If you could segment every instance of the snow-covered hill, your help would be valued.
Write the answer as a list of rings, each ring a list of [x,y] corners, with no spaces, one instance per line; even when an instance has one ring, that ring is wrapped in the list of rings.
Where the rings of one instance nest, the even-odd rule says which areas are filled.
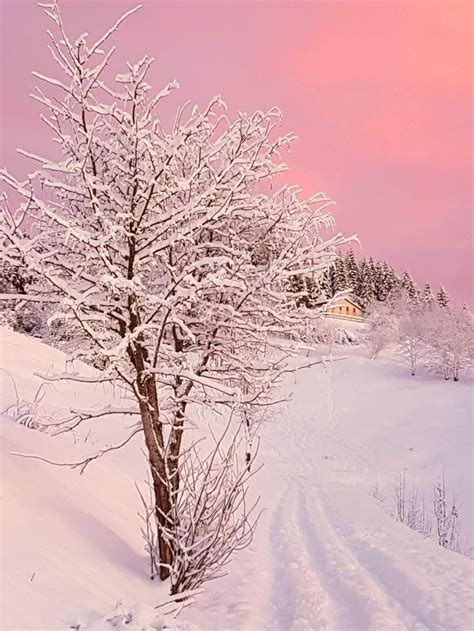
[[[294,390],[294,398],[263,430],[261,454],[266,466],[255,477],[255,491],[260,493],[263,511],[256,536],[251,546],[233,558],[226,576],[210,584],[178,618],[183,629],[195,625],[201,629],[332,629],[338,631],[406,629],[465,630],[473,627],[473,564],[467,557],[448,551],[389,516],[396,477],[404,470],[408,486],[417,485],[420,498],[425,492],[427,511],[431,511],[433,488],[444,471],[448,490],[455,490],[462,504],[463,537],[470,535],[472,520],[472,395],[469,383],[451,383],[425,377],[410,377],[406,368],[389,361],[365,359],[362,349],[343,349],[349,358],[300,373],[287,387]],[[11,417],[1,417],[2,498],[1,503],[2,630],[91,628],[114,628],[158,629],[162,623],[151,607],[166,599],[164,587],[148,580],[137,514],[139,503],[133,482],[146,476],[139,435],[121,452],[112,452],[83,473],[12,454],[17,452],[41,455],[54,460],[75,461],[95,444],[99,434],[86,438],[69,434],[55,438],[15,423]],[[1,329],[1,409],[15,401],[14,379],[19,397],[32,400],[39,381],[32,373],[64,370],[65,356],[35,340]],[[76,402],[84,406],[113,401],[113,393],[104,388],[68,384],[51,388],[41,406],[46,414],[60,413]],[[125,428],[117,417],[99,428],[103,436],[120,434]],[[118,614],[130,607],[134,614],[129,624],[120,626]],[[375,483],[385,498],[384,506],[370,495]]]

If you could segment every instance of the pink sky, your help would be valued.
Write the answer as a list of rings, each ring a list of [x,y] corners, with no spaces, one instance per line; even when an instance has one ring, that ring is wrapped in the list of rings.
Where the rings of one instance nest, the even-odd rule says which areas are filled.
[[[125,60],[134,61],[146,53],[157,59],[151,79],[155,88],[176,77],[182,87],[173,99],[176,104],[189,99],[202,104],[218,93],[233,107],[248,111],[279,105],[285,116],[284,131],[294,131],[300,138],[289,156],[293,182],[301,184],[307,193],[321,189],[337,201],[335,213],[338,229],[347,233],[357,232],[363,245],[363,255],[386,259],[400,271],[408,268],[420,284],[428,280],[434,287],[444,284],[455,300],[472,302],[473,263],[471,74],[472,70],[472,2],[447,1],[340,2],[202,1],[142,2],[143,9],[129,19],[115,39],[118,49],[113,66],[119,73]],[[48,130],[39,123],[39,109],[28,96],[36,83],[29,71],[56,72],[46,47],[48,21],[33,0],[1,0],[1,143],[0,163],[23,175],[30,165],[15,153],[17,146],[37,151],[49,138]],[[62,0],[64,20],[73,37],[87,30],[92,36],[111,24],[119,14],[137,3],[118,0]]]

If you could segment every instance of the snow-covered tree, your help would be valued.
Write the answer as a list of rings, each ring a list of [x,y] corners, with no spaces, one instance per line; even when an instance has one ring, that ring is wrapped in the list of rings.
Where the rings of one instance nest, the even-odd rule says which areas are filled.
[[[423,302],[425,307],[430,308],[433,306],[434,302],[434,297],[429,283],[426,283],[423,290]]]
[[[409,365],[413,376],[415,375],[417,367],[422,361],[426,359],[429,353],[427,322],[426,313],[413,303],[403,291],[392,303],[392,307],[397,320],[397,338],[399,355],[405,363]]]
[[[333,286],[332,279],[334,270],[331,264],[319,277],[319,283],[321,299],[327,299],[332,298],[334,294],[333,290]]]
[[[436,296],[436,300],[438,305],[443,308],[445,308],[449,306],[449,297],[446,291],[443,286],[441,286],[438,291]]]
[[[392,266],[388,265],[388,279],[387,283],[389,290],[389,297],[392,293],[396,293],[400,285],[400,279]]]
[[[430,322],[430,343],[433,350],[431,365],[435,372],[440,373],[447,379],[453,378],[457,382],[461,372],[473,364],[474,354],[474,321],[471,311],[454,307],[448,308],[439,306],[432,310]]]
[[[305,277],[301,274],[297,274],[288,279],[288,287],[289,291],[293,294],[294,303],[297,308],[303,306],[308,306],[308,297],[306,285],[306,281]]]
[[[290,279],[322,274],[344,240],[340,235],[322,238],[333,225],[328,198],[320,192],[303,201],[298,187],[278,183],[278,176],[287,169],[280,156],[295,137],[275,135],[282,118],[278,108],[230,117],[220,97],[204,108],[184,106],[177,111],[174,123],[165,128],[157,114],[162,101],[178,86],[174,81],[154,95],[147,80],[152,60],[146,56],[110,81],[110,64],[114,49],[107,43],[129,12],[94,43],[84,34],[73,42],[66,32],[56,2],[44,6],[54,26],[50,47],[61,76],[49,77],[34,73],[44,86],[33,96],[46,110],[41,120],[49,127],[61,152],[61,158],[25,154],[35,161],[38,169],[23,182],[3,168],[0,178],[22,200],[15,211],[4,205],[0,227],[3,244],[1,259],[14,267],[24,261],[32,272],[42,278],[44,286],[31,297],[56,302],[52,320],[67,323],[70,334],[84,339],[76,356],[103,363],[99,381],[119,382],[135,403],[122,412],[138,416],[138,426],[116,446],[104,448],[78,465],[83,466],[143,431],[153,489],[161,579],[171,576],[173,592],[182,590],[192,572],[204,580],[201,570],[210,559],[210,542],[238,546],[247,535],[245,516],[236,526],[233,520],[243,479],[229,465],[234,456],[223,457],[218,479],[205,468],[195,477],[189,473],[189,457],[183,460],[183,434],[190,420],[190,405],[226,406],[236,418],[253,406],[271,404],[278,381],[295,366],[292,359],[302,345],[301,333],[308,318],[318,318],[318,311],[295,308]],[[104,410],[81,414],[79,423],[120,410]],[[206,491],[198,494],[190,481],[200,479]],[[209,509],[220,510],[219,519],[209,521]],[[52,379],[72,378],[69,374],[48,376]],[[213,501],[202,507],[203,495]]]
[[[363,306],[366,307],[372,303],[375,299],[375,287],[374,266],[364,260],[362,263],[360,273],[360,288],[358,296]]]
[[[322,294],[321,286],[320,281],[316,275],[307,276],[305,280],[308,299],[308,307],[313,308],[317,306],[319,302],[325,298]]]
[[[334,294],[341,292],[349,288],[347,283],[345,270],[344,261],[342,257],[338,256],[334,263],[334,279],[333,288]]]
[[[416,285],[411,275],[408,271],[405,271],[402,276],[400,285],[402,289],[406,293],[410,300],[416,302],[418,298],[418,290]]]
[[[376,300],[383,301],[387,300],[392,292],[396,290],[397,280],[396,275],[393,269],[385,261],[377,264],[376,285]]]
[[[344,258],[345,276],[347,286],[354,294],[357,290],[359,285],[359,268],[352,249],[350,249],[347,253]]]
[[[375,299],[382,302],[385,298],[384,291],[384,287],[383,268],[381,262],[377,261],[374,261],[371,259],[373,266],[374,285],[375,295]]]
[[[364,340],[369,350],[370,355],[372,359],[376,359],[382,350],[397,340],[397,319],[390,305],[386,303],[374,302],[367,308],[366,317],[367,328],[364,334]]]
[[[293,296],[296,307],[314,308],[319,304],[321,300],[327,298],[327,296],[322,296],[322,292],[321,287],[316,275],[308,275],[298,274],[289,278],[289,289]]]
[[[28,301],[14,300],[2,300],[0,303],[0,323],[10,327],[14,330],[31,335],[40,335],[46,318],[44,316],[45,306],[32,303]],[[26,295],[31,287],[35,280],[33,275],[29,272],[24,262],[20,258],[18,265],[14,265],[7,261],[0,261],[0,295],[18,294],[22,295]]]
[[[0,293],[13,293],[26,294],[30,285],[33,283],[33,277],[28,272],[24,263],[20,262],[19,265],[12,265],[10,262],[0,261]]]
[[[472,313],[467,309],[461,308],[451,309],[451,315],[448,326],[449,342],[449,355],[451,363],[453,381],[458,381],[461,373],[461,372],[474,365],[474,318]]]

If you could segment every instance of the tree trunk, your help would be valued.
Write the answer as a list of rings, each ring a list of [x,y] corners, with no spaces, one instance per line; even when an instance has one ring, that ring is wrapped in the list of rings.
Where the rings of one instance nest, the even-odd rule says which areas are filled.
[[[173,497],[173,500],[179,489],[180,485],[179,459],[179,455],[181,451],[181,445],[183,432],[184,416],[184,405],[181,405],[176,414],[173,423],[169,444],[169,452],[167,460],[167,464]]]
[[[164,531],[170,529],[173,524],[172,504],[172,492],[169,482],[169,473],[166,468],[163,432],[159,416],[158,400],[156,382],[151,375],[144,376],[144,370],[145,366],[143,349],[139,347],[132,351],[135,366],[137,370],[138,392],[141,398],[139,402],[140,412],[148,455],[148,460],[152,476],[156,510],[156,516],[159,527],[157,532],[160,563],[160,577],[162,581],[168,578],[173,560],[173,551],[166,539]]]
[[[172,422],[172,426],[170,434],[169,447],[167,462],[168,472],[172,490],[172,500],[174,501],[175,497],[179,490],[180,486],[179,455],[180,457],[184,425],[187,404],[185,399],[190,393],[193,387],[193,381],[188,381],[185,385],[180,377],[176,377],[174,388],[175,395],[178,401],[177,405],[177,409]],[[182,352],[182,343],[175,334],[175,347],[178,352]]]
[[[152,476],[156,510],[156,515],[159,526],[157,535],[160,561],[160,569],[160,578],[164,580],[169,577],[173,558],[172,550],[167,541],[163,531],[170,530],[173,522],[171,494],[167,481],[168,477],[163,456],[163,438],[161,426],[158,415],[146,409],[147,404],[140,404],[141,415],[144,431],[149,463]]]
[[[459,381],[459,366],[458,362],[455,361],[454,363],[453,370],[453,380],[455,381]]]

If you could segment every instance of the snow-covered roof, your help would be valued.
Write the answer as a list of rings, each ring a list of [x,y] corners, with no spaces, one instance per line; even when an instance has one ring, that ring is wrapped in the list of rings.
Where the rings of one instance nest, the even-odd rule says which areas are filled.
[[[334,306],[338,306],[338,302],[346,301],[358,309],[363,310],[362,306],[351,296],[339,296],[334,302]],[[323,306],[332,300],[323,297],[319,297],[315,302],[315,306]]]

